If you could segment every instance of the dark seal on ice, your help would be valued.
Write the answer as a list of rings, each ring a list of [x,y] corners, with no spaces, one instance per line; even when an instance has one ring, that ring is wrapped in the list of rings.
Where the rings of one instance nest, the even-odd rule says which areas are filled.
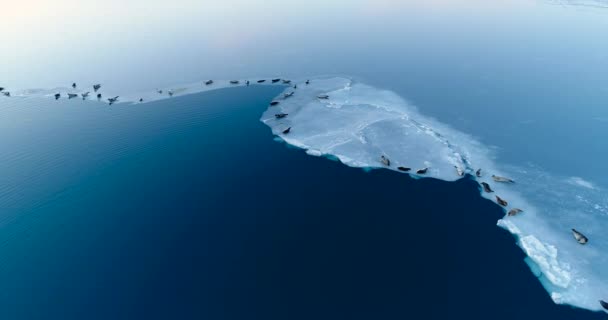
[[[279,114],[275,114],[275,118],[279,119],[284,118],[289,114],[283,113],[277,113]]]
[[[396,168],[400,171],[407,172],[411,170],[411,168],[407,167],[399,166],[401,167]]]
[[[275,106],[279,104],[279,101],[272,101],[271,103],[270,101],[270,106]]]
[[[113,105],[118,100],[119,96],[115,96],[117,97],[111,98],[108,99],[109,105]]]
[[[508,206],[508,202],[507,201],[503,199],[498,196],[496,196],[497,203],[500,205],[505,207]]]
[[[479,169],[476,171],[476,175],[478,178],[482,176],[481,169]]]
[[[572,232],[574,237],[577,241],[579,243],[583,245],[587,244],[588,242],[588,238],[584,235],[575,229],[572,229]]]
[[[389,165],[390,167],[390,161],[386,156],[382,155],[380,159],[383,164],[388,167]]]
[[[518,208],[514,208],[512,209],[508,212],[508,216],[514,216],[524,211]]]
[[[492,179],[497,182],[512,183],[514,183],[514,180],[504,177],[493,175],[492,174]]]
[[[601,300],[599,300],[600,304],[604,309],[608,310],[608,302]]]
[[[417,170],[417,172],[415,173],[420,174],[426,174],[428,170],[428,168],[425,168]]]
[[[291,127],[289,127],[281,132],[284,134],[286,134],[290,133],[291,129]]]
[[[494,192],[491,188],[489,184],[485,182],[481,182],[481,184],[483,188],[486,193],[490,193]]]

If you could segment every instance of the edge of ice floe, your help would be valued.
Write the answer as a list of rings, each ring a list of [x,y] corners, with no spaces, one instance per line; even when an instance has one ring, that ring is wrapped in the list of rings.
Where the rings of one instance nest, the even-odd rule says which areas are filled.
[[[454,130],[442,123],[440,128],[447,129],[450,134],[456,133],[468,137],[472,150],[465,150],[462,155],[458,152],[458,148],[454,149],[457,156],[462,157],[461,168],[465,172],[465,176],[458,176],[455,169],[453,177],[421,175],[416,174],[414,167],[409,173],[396,170],[395,166],[387,167],[379,163],[363,163],[339,154],[327,154],[289,136],[282,133],[270,123],[272,116],[267,115],[268,111],[259,119],[271,128],[274,134],[288,144],[304,150],[307,154],[315,156],[330,156],[334,157],[347,166],[363,168],[364,170],[375,169],[387,169],[408,175],[414,178],[423,178],[430,177],[448,181],[458,180],[468,175],[477,182],[489,182],[492,186],[494,193],[486,193],[480,187],[480,195],[498,205],[494,195],[499,194],[509,200],[509,207],[501,207],[505,216],[497,221],[498,226],[510,232],[514,237],[518,245],[528,257],[524,260],[537,277],[554,302],[558,304],[566,304],[594,311],[604,311],[598,303],[576,301],[572,300],[572,293],[563,291],[574,287],[573,291],[579,286],[584,285],[589,280],[578,277],[577,272],[567,263],[560,260],[560,252],[555,245],[551,244],[551,239],[543,241],[532,234],[526,234],[514,223],[516,217],[511,217],[507,215],[508,210],[517,207],[521,207],[525,210],[525,214],[539,224],[539,228],[544,228],[543,220],[537,217],[537,209],[508,184],[494,182],[491,178],[491,174],[504,175],[494,164],[494,156],[490,149],[484,147],[472,137]],[[572,177],[566,180],[571,184],[584,189],[597,189],[593,183],[578,177]],[[431,118],[421,115],[416,108],[412,108],[413,115],[407,115],[415,118],[419,116],[431,123],[427,129],[442,138],[444,137],[433,129],[433,125],[440,123]],[[475,175],[475,169],[482,167],[485,173],[480,178]],[[285,112],[279,104],[279,112]],[[329,90],[321,94],[331,94]],[[347,79],[350,86],[353,80]],[[275,99],[281,99],[281,94]],[[446,143],[451,143],[446,137]]]

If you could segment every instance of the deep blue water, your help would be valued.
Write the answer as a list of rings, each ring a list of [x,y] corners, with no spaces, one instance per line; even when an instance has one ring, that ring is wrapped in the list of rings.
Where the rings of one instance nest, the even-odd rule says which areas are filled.
[[[495,226],[503,210],[479,196],[477,182],[467,179],[452,183],[429,179],[415,180],[383,170],[364,172],[324,158],[313,157],[274,140],[269,128],[258,120],[270,100],[281,91],[275,86],[226,89],[140,105],[108,106],[75,101],[15,102],[0,105],[8,118],[18,119],[14,125],[1,128],[3,188],[0,194],[0,287],[0,319],[453,319],[462,317],[480,319],[604,319],[606,315],[555,305],[523,261],[524,256],[509,233]],[[20,120],[29,130],[20,130]]]

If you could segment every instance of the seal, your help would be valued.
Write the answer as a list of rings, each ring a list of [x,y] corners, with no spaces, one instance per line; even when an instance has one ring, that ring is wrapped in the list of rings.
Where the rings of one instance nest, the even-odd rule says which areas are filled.
[[[496,196],[497,203],[502,206],[506,207],[508,204],[508,202],[507,201],[503,199],[498,196]]]
[[[323,94],[319,95],[316,97],[319,99],[329,99],[329,95]]]
[[[407,172],[411,170],[411,168],[407,167],[399,166],[401,167],[396,168],[400,171]]]
[[[493,175],[492,174],[492,179],[497,182],[513,183],[515,182],[511,179],[504,177]]]
[[[117,97],[111,98],[108,99],[109,103],[109,105],[112,105],[118,100],[119,96],[115,96]]]
[[[460,176],[464,176],[464,172],[463,169],[457,166],[454,166],[458,175]]]
[[[291,128],[292,127],[289,127],[281,132],[284,134],[288,134],[290,132]]]
[[[284,118],[289,114],[283,113],[277,113],[279,114],[275,114],[275,118],[279,119]]]
[[[608,302],[601,300],[599,300],[600,304],[604,309],[608,310]]]
[[[390,167],[390,163],[391,163],[389,159],[386,156],[382,155],[380,159],[380,160],[385,166]]]
[[[78,96],[79,95],[75,94],[68,93],[68,99],[70,99],[74,98]]]
[[[54,96],[56,101],[57,100],[61,97],[61,94],[60,93],[56,93]]]
[[[279,104],[279,101],[272,101],[271,103],[270,101],[270,106],[275,106]]]
[[[420,169],[415,172],[418,174],[426,174],[428,170],[428,168],[422,168],[424,169]]]
[[[572,229],[572,232],[574,237],[577,241],[580,244],[584,245],[588,243],[588,238],[584,235],[575,229]]]
[[[476,172],[476,176],[479,178],[482,176],[481,169],[478,169]]]
[[[518,208],[514,208],[512,209],[508,212],[508,216],[514,216],[524,211]]]
[[[205,82],[205,86],[206,84],[207,86],[213,84],[213,80],[209,80]]]
[[[490,193],[494,192],[490,187],[490,185],[489,184],[485,182],[481,182],[481,184],[483,188],[486,193]]]

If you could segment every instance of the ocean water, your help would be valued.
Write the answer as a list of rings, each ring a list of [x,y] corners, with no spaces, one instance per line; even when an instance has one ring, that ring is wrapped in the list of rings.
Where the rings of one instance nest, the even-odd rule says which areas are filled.
[[[109,107],[102,103],[32,98],[2,99],[3,123],[1,131],[3,188],[0,199],[3,216],[0,225],[0,316],[4,319],[286,319],[400,319],[414,317],[441,319],[457,317],[505,319],[541,317],[555,319],[603,319],[606,315],[554,304],[523,260],[526,256],[515,244],[515,237],[495,224],[504,212],[479,194],[477,183],[468,177],[452,183],[434,179],[418,180],[386,170],[365,171],[322,157],[313,157],[274,138],[271,130],[258,119],[282,87],[254,86],[224,89],[136,105],[120,104]]]
[[[82,16],[82,3],[77,14],[68,9],[57,14],[56,19],[69,19],[65,32],[41,18],[34,25],[19,21],[19,15],[9,16],[5,41],[12,47],[1,54],[4,63],[2,85],[17,94],[22,89],[79,83],[79,92],[101,81],[104,94],[118,94],[125,100],[143,96],[149,101],[157,98],[154,88],[173,89],[178,95],[199,91],[202,78],[239,78],[263,75],[296,79],[342,77],[369,89],[360,101],[375,103],[388,96],[430,132],[437,133],[474,166],[496,170],[517,180],[515,186],[491,186],[512,205],[526,210],[517,219],[503,219],[504,212],[491,215],[493,233],[497,224],[519,236],[504,235],[516,252],[523,248],[528,256],[514,255],[508,264],[524,260],[531,270],[526,277],[525,291],[541,282],[552,301],[599,311],[598,298],[607,299],[608,259],[607,215],[605,163],[606,153],[603,139],[608,133],[607,119],[608,47],[602,39],[608,23],[604,0],[411,1],[354,1],[318,2],[286,6],[281,2],[226,4],[245,12],[215,5],[183,4],[191,10],[176,10],[156,4],[134,19],[121,1],[107,2],[105,7]],[[100,202],[96,188],[82,188],[83,184],[114,170],[129,178],[139,170],[139,182],[128,189],[117,182],[111,184],[123,195],[123,206],[135,205],[139,189],[151,176],[146,166],[169,176],[179,168],[184,170],[181,181],[191,180],[190,161],[200,163],[195,156],[182,159],[182,155],[203,145],[208,151],[213,140],[186,140],[201,122],[223,126],[205,137],[238,132],[221,117],[228,108],[209,108],[197,119],[198,109],[182,108],[187,97],[120,108],[121,112],[108,114],[106,105],[76,101],[1,99],[0,184],[1,224],[8,243],[25,246],[7,253],[7,282],[19,289],[18,280],[27,278],[25,265],[43,265],[41,256],[26,255],[29,244],[47,242],[48,259],[84,251],[65,246],[50,246],[61,233],[39,217],[68,198],[80,203],[62,207],[62,212],[81,212],[86,203],[76,190],[89,190],[88,199]],[[449,162],[443,162],[432,150],[423,148],[428,139],[414,145],[432,159],[402,157],[400,145],[383,145],[393,161],[412,161],[415,166],[432,164],[430,176],[448,180],[458,179]],[[279,147],[263,124],[264,139],[254,139],[249,128],[247,137],[212,155],[214,161],[232,152],[249,151],[262,161],[283,159],[263,146]],[[481,258],[495,253],[493,245],[477,249],[468,244],[457,253],[483,265]],[[378,149],[368,150],[344,163],[363,167],[377,166]],[[169,152],[183,162],[146,163],[149,157],[160,157],[168,141],[182,143]],[[266,96],[245,96],[249,102],[260,101],[253,126],[258,128],[267,100],[278,93],[274,91]],[[584,248],[574,242],[568,230],[575,226],[592,239]],[[384,182],[367,188],[367,195],[395,191]],[[394,126],[378,126],[366,137],[386,137]],[[442,276],[448,272],[440,259],[426,266]],[[227,170],[218,167],[208,172],[217,186]],[[541,307],[539,314],[552,311],[571,315],[568,308]],[[448,191],[473,206],[477,200],[463,196],[462,189]],[[295,122],[291,143],[307,131]],[[308,156],[301,159],[328,167],[328,160]],[[348,93],[328,103],[349,106]],[[360,169],[343,168],[341,164],[330,162],[334,169],[361,174]],[[77,230],[68,215],[56,224]],[[62,278],[47,286],[39,274],[40,288],[58,288]],[[328,129],[332,124],[309,122],[307,128]],[[174,84],[197,81],[197,90],[181,91],[188,86]],[[497,291],[503,278],[493,274],[494,286],[487,286]],[[462,236],[460,223],[452,220],[455,234]],[[28,300],[14,298],[5,310]],[[312,196],[306,200],[319,206],[321,196]],[[272,203],[275,188],[270,188],[265,200]],[[139,198],[149,200],[151,192],[142,189]],[[118,201],[110,200],[97,208],[109,208]],[[453,207],[433,208],[444,215]],[[462,299],[462,310],[474,310]],[[278,152],[304,152],[283,147]],[[295,211],[294,206],[284,205],[282,211]],[[117,229],[116,224],[106,227],[108,234]],[[277,166],[266,162],[265,173]],[[243,169],[240,160],[229,168]],[[225,105],[223,97],[210,105]],[[217,143],[226,147],[229,139],[223,138]],[[90,24],[98,21],[92,38]],[[157,208],[172,208],[173,204],[159,204]],[[47,29],[63,37],[47,36]],[[31,308],[28,312],[43,312],[44,308]],[[23,268],[23,278],[12,276]],[[211,97],[220,93],[214,92],[196,97]],[[233,185],[249,179],[234,178]],[[320,138],[320,145],[335,146]],[[209,193],[209,199],[220,199],[219,195]],[[276,134],[280,129],[267,121]],[[397,206],[379,206],[386,211]],[[110,26],[106,15],[113,14]],[[431,182],[424,179],[414,186]]]

